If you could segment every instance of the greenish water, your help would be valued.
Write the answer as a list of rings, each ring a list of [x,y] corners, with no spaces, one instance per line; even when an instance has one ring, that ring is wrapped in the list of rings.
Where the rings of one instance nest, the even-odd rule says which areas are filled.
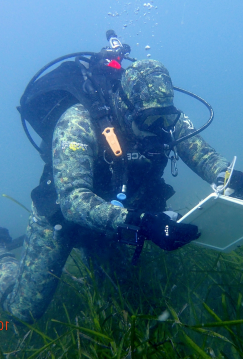
[[[194,245],[190,245],[173,253],[158,251],[156,247],[147,245],[141,256],[139,266],[135,268],[128,265],[126,271],[122,270],[124,263],[117,262],[115,270],[107,263],[103,266],[90,262],[86,267],[82,261],[80,253],[77,249],[72,252],[60,281],[59,287],[44,317],[34,324],[15,324],[2,313],[1,318],[9,321],[8,330],[1,331],[1,358],[154,358],[243,358],[243,340],[242,329],[243,319],[242,286],[243,250],[239,249],[227,255],[202,249]]]

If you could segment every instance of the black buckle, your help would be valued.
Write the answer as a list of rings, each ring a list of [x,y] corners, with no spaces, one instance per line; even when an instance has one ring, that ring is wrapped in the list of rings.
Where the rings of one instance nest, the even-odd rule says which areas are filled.
[[[140,227],[128,224],[121,224],[118,228],[117,234],[119,242],[124,243],[131,245],[137,246],[139,242],[139,234],[138,234]]]
[[[140,227],[128,224],[121,224],[118,228],[117,234],[119,242],[124,243],[130,245],[136,246],[135,252],[134,252],[132,260],[132,265],[136,266],[140,255],[142,251],[145,239],[145,237],[140,235],[139,234]]]

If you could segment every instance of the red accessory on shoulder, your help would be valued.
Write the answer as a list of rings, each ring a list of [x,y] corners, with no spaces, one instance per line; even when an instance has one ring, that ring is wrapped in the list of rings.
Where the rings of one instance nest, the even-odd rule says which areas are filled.
[[[120,70],[118,69],[121,69],[121,67],[120,63],[115,60],[111,60],[107,66]]]

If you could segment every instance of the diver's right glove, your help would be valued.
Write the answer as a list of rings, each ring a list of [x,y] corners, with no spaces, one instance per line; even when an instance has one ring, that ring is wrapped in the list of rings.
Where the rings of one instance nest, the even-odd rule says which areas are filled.
[[[235,170],[234,170],[232,174],[232,176],[230,182],[229,187],[233,189],[235,191],[232,193],[232,197],[237,197],[235,198],[243,199],[243,172]]]
[[[169,251],[175,250],[196,239],[199,238],[198,227],[194,225],[188,224],[178,223],[172,220],[169,216],[164,213],[160,212],[161,213],[146,213],[143,215],[141,220],[139,234],[143,235],[147,239],[151,240],[162,249]]]

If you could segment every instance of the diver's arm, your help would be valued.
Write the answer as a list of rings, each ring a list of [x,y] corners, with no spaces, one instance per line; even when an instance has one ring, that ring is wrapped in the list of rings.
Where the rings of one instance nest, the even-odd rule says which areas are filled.
[[[183,161],[196,173],[204,180],[211,184],[215,182],[218,174],[226,169],[229,163],[226,159],[215,151],[209,144],[205,142],[201,136],[197,135],[187,140],[182,142],[177,146],[178,154]],[[188,117],[182,114],[179,120],[176,125],[175,134],[175,140],[190,133],[195,130],[191,122]]]
[[[120,208],[109,203],[93,193],[94,158],[97,156],[98,151],[96,134],[88,112],[81,104],[73,106],[65,112],[59,120],[56,126],[53,137],[53,167],[55,184],[62,212],[65,218],[84,227],[102,232],[114,232],[117,226],[125,222],[127,210]]]

